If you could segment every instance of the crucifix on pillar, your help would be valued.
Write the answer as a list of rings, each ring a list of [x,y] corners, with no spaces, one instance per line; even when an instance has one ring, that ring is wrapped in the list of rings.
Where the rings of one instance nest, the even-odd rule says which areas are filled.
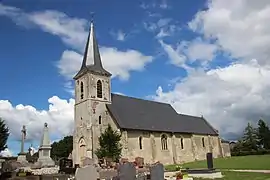
[[[18,155],[17,160],[18,162],[25,163],[27,162],[26,157],[27,152],[26,154],[24,151],[24,144],[26,137],[26,128],[24,124],[21,131],[21,151]]]
[[[26,137],[26,128],[24,124],[21,131],[22,136],[21,134],[21,153],[24,153],[24,144]]]

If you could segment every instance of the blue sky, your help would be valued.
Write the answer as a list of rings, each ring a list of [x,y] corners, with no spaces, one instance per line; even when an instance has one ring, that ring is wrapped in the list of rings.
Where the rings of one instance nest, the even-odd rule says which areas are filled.
[[[261,117],[267,120],[270,116],[268,112],[269,106],[269,94],[266,90],[270,85],[266,81],[270,76],[268,59],[270,32],[267,26],[269,4],[258,3],[255,9],[250,1],[240,0],[238,4],[230,1],[230,7],[220,0],[214,1],[195,0],[181,1],[158,0],[152,1],[99,1],[95,0],[87,1],[31,1],[5,0],[0,2],[0,74],[1,78],[0,85],[0,116],[5,119],[11,130],[11,135],[9,141],[9,150],[14,153],[18,152],[19,145],[17,141],[20,137],[20,128],[24,123],[28,128],[28,145],[32,143],[37,147],[44,122],[48,122],[51,132],[52,140],[56,140],[72,132],[73,120],[73,85],[72,77],[79,68],[90,23],[91,12],[95,13],[94,18],[96,33],[104,66],[113,74],[112,85],[112,91],[131,96],[171,103],[178,112],[197,116],[204,115],[213,126],[220,130],[222,136],[228,139],[233,139],[239,136],[248,120],[254,123]]]
[[[158,8],[150,8],[146,10],[141,7],[143,3],[134,1],[119,1],[119,3],[106,2],[106,7],[103,1],[92,1],[88,2],[82,1],[75,2],[71,0],[64,4],[60,3],[38,1],[29,3],[22,3],[18,1],[4,1],[3,4],[19,8],[28,13],[49,10],[56,10],[64,13],[70,17],[74,17],[90,21],[91,16],[91,12],[95,12],[95,22],[99,44],[105,46],[115,47],[122,51],[129,49],[134,49],[146,55],[157,56],[151,65],[146,65],[147,71],[139,72],[131,72],[131,78],[127,81],[122,82],[117,79],[113,80],[113,91],[120,92],[134,96],[143,97],[154,92],[158,85],[166,85],[167,81],[184,73],[178,68],[169,65],[165,66],[167,58],[153,34],[145,29],[143,23],[152,19],[158,19],[158,17],[149,17],[149,13],[159,13],[166,18],[175,17],[175,22],[184,30],[178,32],[175,36],[166,38],[167,42],[174,42],[176,38],[182,38],[189,39],[194,36],[189,31],[185,32],[187,21],[191,20],[194,13],[203,7],[204,1],[193,1],[171,4],[169,6],[178,7],[177,10],[173,10]],[[59,37],[50,34],[43,31],[31,23],[27,28],[19,26],[6,17],[1,17],[1,37],[3,43],[1,43],[1,59],[7,59],[1,69],[2,78],[12,72],[16,71],[16,73],[8,76],[13,77],[12,80],[6,81],[1,85],[7,87],[0,90],[1,98],[10,100],[13,104],[27,104],[32,105],[39,109],[47,109],[46,101],[50,96],[57,95],[62,98],[69,98],[71,95],[63,90],[64,77],[59,76],[58,69],[54,64],[59,60],[63,51],[70,48],[63,43]],[[126,40],[122,41],[117,40],[113,33],[117,33],[120,30],[127,33]],[[137,87],[145,87],[143,92]],[[16,88],[20,88],[20,92],[17,92]],[[40,92],[35,95],[33,92]],[[160,72],[161,68],[164,75]],[[163,55],[158,54],[163,52]],[[142,77],[145,80],[141,81]]]

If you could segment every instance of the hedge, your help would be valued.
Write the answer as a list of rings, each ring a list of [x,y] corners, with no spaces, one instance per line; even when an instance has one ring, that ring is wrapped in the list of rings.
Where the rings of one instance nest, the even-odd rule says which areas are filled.
[[[260,150],[256,150],[258,151],[253,150],[249,151],[233,151],[231,152],[231,156],[240,156],[255,155],[261,155],[270,154],[270,150],[267,150],[264,149]]]

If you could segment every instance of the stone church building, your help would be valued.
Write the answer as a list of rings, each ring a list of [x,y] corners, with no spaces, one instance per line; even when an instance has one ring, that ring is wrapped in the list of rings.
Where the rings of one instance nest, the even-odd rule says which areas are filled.
[[[203,117],[197,117],[177,113],[173,107],[169,104],[140,99],[111,93],[111,73],[104,69],[100,55],[97,41],[95,35],[93,22],[92,22],[86,45],[81,68],[74,78],[75,82],[75,120],[73,140],[73,150],[72,155],[74,164],[80,164],[85,157],[93,158],[97,161],[95,150],[99,147],[98,138],[109,124],[121,134],[122,152],[122,158],[128,158],[131,162],[137,157],[143,157],[146,164],[158,161],[165,164],[181,163],[186,162],[205,159],[208,152],[212,152],[214,157],[219,157],[230,156],[230,152],[227,145],[222,143],[218,133]]]

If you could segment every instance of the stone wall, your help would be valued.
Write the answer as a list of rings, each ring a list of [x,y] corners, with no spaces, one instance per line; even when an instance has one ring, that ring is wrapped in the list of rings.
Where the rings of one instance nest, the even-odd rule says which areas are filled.
[[[224,143],[222,143],[222,148],[224,153],[224,157],[231,157],[230,144],[226,142]]]
[[[155,132],[137,131],[126,131],[121,135],[127,134],[124,142],[122,142],[123,146],[128,148],[123,150],[124,152],[122,153],[123,157],[127,158],[132,161],[137,157],[143,157],[146,164],[147,163],[152,163],[158,161],[165,164],[169,164],[189,162],[196,160],[202,160],[206,159],[206,153],[211,152],[213,153],[213,157],[221,157],[221,152],[219,148],[219,138],[216,136],[196,135],[175,133],[176,134],[168,133]],[[162,149],[161,141],[161,137],[164,133],[167,137],[167,149],[165,150]],[[140,140],[140,136],[142,140],[142,149],[140,149]]]

